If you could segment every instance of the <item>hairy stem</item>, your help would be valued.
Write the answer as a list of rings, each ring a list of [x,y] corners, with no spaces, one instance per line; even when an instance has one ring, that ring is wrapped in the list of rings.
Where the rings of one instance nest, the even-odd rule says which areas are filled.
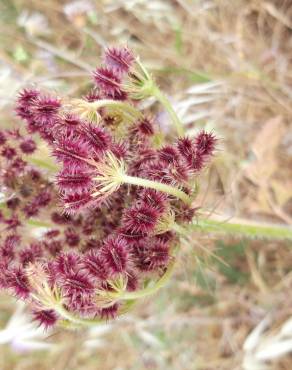
[[[62,318],[74,324],[80,325],[91,326],[97,325],[103,323],[107,322],[106,321],[101,319],[83,319],[72,314],[61,304],[58,305],[54,307],[54,309]]]
[[[210,219],[202,219],[204,218],[198,220],[197,224],[192,224],[185,227],[181,227],[181,232],[183,228],[187,234],[192,231],[213,232],[211,233],[225,234],[250,238],[272,239],[277,240],[292,240],[292,228],[285,226],[281,225],[267,224],[255,222],[250,222],[246,220],[242,220],[238,219],[233,222],[226,222],[218,220]]]
[[[168,194],[180,199],[185,203],[189,205],[190,205],[192,201],[191,199],[186,193],[179,189],[175,187],[162,183],[150,180],[137,177],[135,177],[124,174],[123,176],[122,174],[122,180],[123,182],[128,184],[140,186],[157,190]]]
[[[64,320],[59,320],[58,324],[63,327],[69,329],[78,329],[83,326],[85,326],[89,327],[98,325],[103,324],[107,324],[109,320],[101,319],[82,319],[73,315],[66,310],[62,305],[58,310],[56,310],[63,319]],[[122,308],[119,311],[119,315],[122,315],[128,312],[133,306],[136,302],[135,298],[132,300],[128,300],[124,303]]]
[[[131,114],[135,117],[138,118],[142,117],[142,115],[140,111],[130,104],[123,102],[115,100],[109,99],[102,99],[92,103],[91,104],[97,109],[104,107],[114,107],[119,108]]]

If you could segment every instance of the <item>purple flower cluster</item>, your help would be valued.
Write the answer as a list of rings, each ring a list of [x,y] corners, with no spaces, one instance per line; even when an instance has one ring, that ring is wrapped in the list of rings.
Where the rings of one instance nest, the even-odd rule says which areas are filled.
[[[173,257],[172,252],[178,240],[170,222],[166,222],[170,214],[172,222],[189,222],[195,211],[190,204],[176,197],[176,192],[186,198],[192,195],[192,184],[194,179],[207,163],[215,151],[216,139],[213,134],[202,131],[194,138],[180,137],[171,143],[167,142],[157,147],[155,139],[159,129],[155,120],[137,109],[137,101],[130,98],[126,88],[128,79],[133,77],[136,59],[128,47],[107,49],[103,60],[105,64],[93,72],[95,86],[83,99],[79,99],[77,106],[67,100],[34,89],[24,89],[19,95],[16,107],[17,115],[27,124],[19,130],[0,131],[1,192],[5,193],[5,207],[0,216],[0,221],[4,226],[0,247],[0,287],[9,291],[18,298],[26,300],[31,305],[33,317],[47,328],[55,324],[62,316],[62,309],[78,317],[107,319],[116,317],[123,310],[124,300],[116,298],[107,299],[116,289],[117,282],[122,282],[122,291],[133,292],[143,288],[147,279],[156,279],[164,273]],[[45,141],[56,164],[56,172],[53,177],[47,170],[37,166],[37,144],[39,140]],[[45,231],[36,237],[33,232],[37,226],[46,226]],[[83,114],[88,108],[96,119],[89,119],[93,116]]]

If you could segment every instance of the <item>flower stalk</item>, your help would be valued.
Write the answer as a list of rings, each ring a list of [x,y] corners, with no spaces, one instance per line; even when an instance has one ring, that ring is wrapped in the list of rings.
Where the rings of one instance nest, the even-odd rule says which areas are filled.
[[[69,312],[62,304],[57,304],[54,308],[57,313],[64,319],[68,321],[70,324],[74,324],[80,326],[94,326],[106,322],[106,320],[98,319],[84,319]]]
[[[107,196],[118,190],[118,189],[122,184],[126,184],[133,185],[156,190],[167,194],[175,197],[183,201],[185,204],[190,205],[192,200],[186,193],[178,188],[164,183],[151,180],[134,176],[127,175],[124,161],[117,159],[110,151],[101,163],[95,164],[95,166],[99,174],[100,175],[95,176],[94,179],[98,185],[98,190],[93,193],[93,197],[100,197]],[[93,162],[89,161],[89,163],[95,163]]]
[[[186,204],[189,205],[192,203],[192,199],[184,192],[181,190],[177,188],[163,183],[137,177],[131,176],[125,174],[122,177],[123,182],[129,184],[157,190],[173,196],[181,200]]]
[[[171,104],[167,98],[162,92],[151,75],[137,57],[136,62],[136,67],[133,72],[132,77],[129,83],[124,85],[126,91],[127,91],[136,99],[141,99],[149,97],[154,97],[161,103],[168,113],[179,137],[182,137],[184,134],[184,129],[182,124]]]
[[[176,225],[175,230],[182,235],[190,235],[191,232],[198,232],[218,234],[224,234],[237,237],[242,237],[250,239],[260,239],[283,240],[292,240],[292,228],[287,226],[261,223],[255,222],[251,222],[246,220],[240,219],[236,219],[232,221],[225,222],[220,220],[199,218],[197,222],[186,226]]]

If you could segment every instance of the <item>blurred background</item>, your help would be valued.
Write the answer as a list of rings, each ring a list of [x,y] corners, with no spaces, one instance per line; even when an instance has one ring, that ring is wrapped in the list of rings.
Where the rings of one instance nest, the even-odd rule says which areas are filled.
[[[203,127],[216,133],[220,138],[220,150],[209,172],[205,174],[197,206],[225,220],[242,219],[279,224],[292,224],[292,0],[74,0],[0,0],[0,91],[1,127],[18,124],[12,108],[19,88],[34,83],[77,98],[91,83],[90,72],[99,64],[102,51],[108,45],[128,44],[144,61],[168,96],[190,134]],[[131,313],[109,324],[78,332],[57,330],[45,333],[31,323],[20,303],[4,295],[0,295],[0,370],[153,370],[238,370],[292,370],[292,364],[292,268],[291,243],[268,240],[250,240],[207,233],[194,233],[182,246],[182,252],[174,275],[168,285],[157,294],[140,303]],[[166,113],[157,111],[157,121],[167,125]]]

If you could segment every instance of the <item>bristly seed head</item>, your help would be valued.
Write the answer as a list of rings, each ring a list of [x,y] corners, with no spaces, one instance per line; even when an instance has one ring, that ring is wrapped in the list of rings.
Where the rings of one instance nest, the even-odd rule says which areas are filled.
[[[30,288],[28,279],[23,268],[19,266],[20,267],[14,267],[10,269],[7,273],[7,277],[8,287],[12,289],[13,293],[19,298],[24,299],[28,298],[28,297],[30,293]]]
[[[168,263],[170,257],[169,254],[169,246],[165,243],[158,240],[154,241],[150,240],[145,240],[133,245],[132,252],[132,257],[135,265],[139,270],[144,271],[151,271],[155,270],[164,266]]]
[[[128,266],[129,262],[127,247],[127,243],[125,239],[119,236],[115,237],[110,237],[106,240],[104,245],[101,251],[101,255],[109,271],[112,275],[125,272]]]
[[[134,206],[126,210],[123,216],[122,223],[123,227],[127,230],[134,234],[148,235],[154,230],[156,223],[158,219],[158,214],[159,214],[155,208],[149,204],[143,203],[144,204]]]
[[[116,93],[121,91],[121,82],[120,78],[116,72],[115,71],[115,70],[110,67],[101,67],[96,69],[93,75],[96,83],[99,88],[108,96],[114,96]]]
[[[61,196],[64,207],[66,214],[75,214],[79,211],[89,208],[94,205],[93,204],[93,198],[91,192],[81,192],[83,193],[65,194]]]
[[[99,155],[103,153],[109,149],[112,142],[112,139],[109,133],[108,133],[102,128],[97,126],[90,123],[89,123],[84,122],[80,127],[78,131],[80,132],[80,136],[87,142],[88,142],[89,147],[91,147],[92,151],[92,155]]]
[[[20,147],[21,151],[25,154],[31,154],[35,151],[37,147],[35,141],[33,139],[29,138],[24,140],[23,140],[20,145]]]
[[[61,101],[57,98],[49,96],[38,96],[34,102],[33,105],[33,111],[32,109],[34,119],[39,125],[44,126],[49,126],[54,125],[55,122],[57,117],[57,114],[61,106]]]
[[[32,312],[33,320],[35,321],[46,330],[47,330],[54,326],[56,323],[58,319],[58,316],[54,310],[35,310]]]
[[[139,195],[139,199],[140,199],[142,203],[155,209],[159,215],[163,213],[165,211],[168,197],[165,193],[160,192],[153,189],[144,189]]]
[[[59,138],[54,144],[53,153],[54,157],[60,162],[63,162],[66,166],[79,165],[84,165],[90,157],[90,152],[88,142],[83,138],[79,136],[71,135],[72,136],[67,136]]]
[[[202,130],[194,139],[196,151],[200,154],[204,156],[210,156],[213,154],[217,140],[217,139],[213,133],[209,133],[203,130]]]
[[[90,192],[90,190],[93,184],[93,171],[88,169],[82,164],[77,164],[73,163],[70,167],[65,167],[61,170],[57,176],[56,182],[62,194],[81,194],[86,192]]]
[[[85,270],[91,275],[96,278],[100,279],[101,281],[105,281],[108,277],[108,271],[105,265],[105,262],[100,252],[101,251],[90,250],[92,251],[90,251],[84,255],[82,262],[83,269]]]
[[[123,74],[128,73],[135,59],[135,58],[131,51],[126,47],[110,47],[105,50],[104,56],[104,60],[105,64],[109,66],[115,70],[119,73]]]

